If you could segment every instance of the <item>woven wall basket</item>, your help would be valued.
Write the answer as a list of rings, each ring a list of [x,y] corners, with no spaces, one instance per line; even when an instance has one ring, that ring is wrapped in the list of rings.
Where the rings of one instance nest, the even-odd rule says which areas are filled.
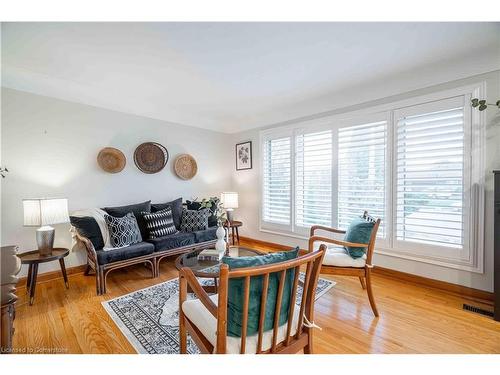
[[[195,159],[191,155],[187,154],[180,154],[176,159],[174,164],[174,168],[176,175],[180,178],[184,180],[190,180],[196,175],[197,171],[197,164]]]
[[[126,164],[126,158],[124,154],[119,150],[115,148],[110,147],[106,147],[100,151],[97,157],[97,161],[100,167],[105,171],[109,173],[117,173],[123,170]]]
[[[134,161],[138,169],[145,173],[152,174],[156,173],[160,171],[164,168],[168,161],[169,155],[167,149],[159,143],[152,142],[148,142],[142,144],[137,147],[134,153]]]

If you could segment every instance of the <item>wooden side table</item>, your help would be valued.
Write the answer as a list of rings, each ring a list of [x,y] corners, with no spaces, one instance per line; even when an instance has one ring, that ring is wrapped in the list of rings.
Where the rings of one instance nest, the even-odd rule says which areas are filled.
[[[236,238],[238,245],[240,242],[239,233],[238,228],[242,226],[244,224],[240,221],[231,221],[230,224],[230,226],[232,234],[231,233],[232,241],[232,245],[235,245],[235,238]],[[228,227],[227,222],[223,225],[226,227]],[[236,237],[235,236],[235,232],[236,233]]]
[[[54,248],[51,255],[41,255],[38,250],[26,252],[18,254],[22,264],[28,264],[29,266],[27,280],[27,291],[29,292],[30,298],[29,305],[33,304],[35,293],[37,276],[38,272],[38,267],[40,263],[44,263],[59,260],[60,265],[66,288],[68,289],[69,285],[65,266],[64,259],[69,253],[69,249],[63,248]]]

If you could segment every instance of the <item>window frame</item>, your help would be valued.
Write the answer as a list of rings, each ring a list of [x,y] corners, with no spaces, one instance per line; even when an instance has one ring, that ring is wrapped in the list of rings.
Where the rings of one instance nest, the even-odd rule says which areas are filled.
[[[269,128],[260,132],[261,151],[264,138],[285,132],[292,135],[292,199],[291,206],[292,224],[288,229],[272,228],[263,221],[262,211],[263,203],[263,179],[262,162],[260,170],[261,202],[260,206],[259,231],[307,240],[308,234],[294,230],[295,216],[295,135],[297,130],[307,128],[307,132],[311,132],[315,129],[324,130],[333,129],[332,186],[332,226],[337,226],[338,172],[338,128],[364,123],[375,122],[384,117],[387,121],[386,192],[386,240],[377,239],[375,254],[416,261],[478,273],[484,273],[484,225],[485,203],[485,170],[486,118],[484,112],[474,111],[469,104],[472,97],[486,97],[486,81],[480,81],[471,84],[433,92],[383,104],[363,108],[338,114],[327,115],[311,120],[299,121],[293,124],[277,128]],[[423,251],[417,244],[407,247],[395,246],[395,217],[397,188],[395,190],[396,178],[395,147],[397,127],[396,113],[410,107],[423,105],[460,96],[464,97],[464,128],[464,134],[469,152],[464,152],[464,173],[468,172],[468,184],[464,182],[464,189],[470,193],[469,211],[463,213],[468,219],[467,223],[469,228],[466,239],[469,245],[469,251],[464,251],[458,256],[438,256],[428,251]],[[469,124],[465,124],[465,118],[470,119]],[[438,247],[440,252],[445,247]]]

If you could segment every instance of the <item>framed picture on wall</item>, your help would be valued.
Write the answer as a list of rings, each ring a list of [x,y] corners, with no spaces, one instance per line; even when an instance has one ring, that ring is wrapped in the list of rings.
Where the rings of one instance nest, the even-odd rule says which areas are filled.
[[[236,170],[243,170],[252,169],[252,141],[236,144]]]

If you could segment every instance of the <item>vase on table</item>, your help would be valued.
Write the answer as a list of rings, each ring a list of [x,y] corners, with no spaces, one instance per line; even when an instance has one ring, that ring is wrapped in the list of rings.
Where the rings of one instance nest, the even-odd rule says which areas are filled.
[[[225,240],[226,232],[225,228],[222,226],[218,226],[216,233],[217,240],[215,245],[215,249],[219,251],[226,251],[227,247],[227,244]]]

